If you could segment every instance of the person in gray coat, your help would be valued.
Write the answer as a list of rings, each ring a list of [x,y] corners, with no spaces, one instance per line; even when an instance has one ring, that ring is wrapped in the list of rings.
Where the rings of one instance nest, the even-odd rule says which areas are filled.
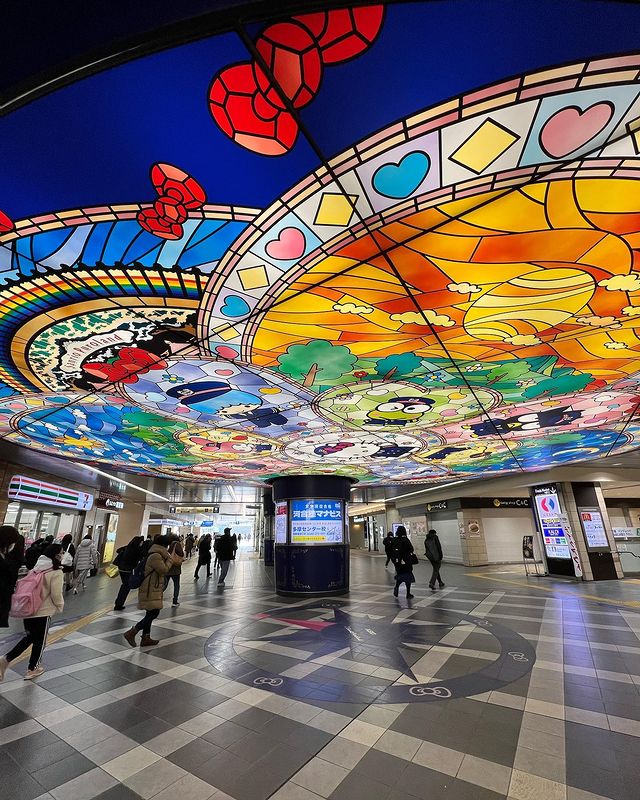
[[[93,543],[91,534],[87,534],[82,540],[77,548],[74,560],[74,567],[76,575],[73,585],[73,594],[78,595],[78,587],[81,586],[84,592],[86,579],[90,571],[98,566],[98,555],[96,547]]]

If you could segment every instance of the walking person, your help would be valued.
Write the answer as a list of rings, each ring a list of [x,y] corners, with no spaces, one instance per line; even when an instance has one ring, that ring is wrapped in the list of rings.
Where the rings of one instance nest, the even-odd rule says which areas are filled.
[[[231,528],[225,528],[223,535],[219,540],[217,547],[217,553],[221,566],[220,577],[219,575],[218,585],[224,585],[226,576],[228,572],[231,561],[235,559],[235,555],[237,547],[237,540],[231,534]]]
[[[220,562],[218,554],[218,544],[221,538],[218,534],[214,534],[213,542],[213,546],[214,560],[213,569],[215,570],[220,568]]]
[[[428,585],[434,592],[436,579],[440,588],[444,588],[445,585],[440,576],[440,568],[443,558],[443,553],[440,541],[435,530],[430,529],[425,539],[425,554],[432,566],[432,575]]]
[[[198,547],[198,561],[194,576],[195,581],[199,579],[199,571],[202,566],[206,566],[207,578],[211,578],[211,555],[212,539],[210,534],[207,534],[201,538]]]
[[[121,585],[114,603],[114,610],[120,611],[125,609],[125,603],[129,593],[129,580],[134,568],[143,556],[143,549],[144,539],[141,535],[134,537],[128,544],[123,547],[118,549],[116,557],[113,562],[118,568]]]
[[[9,613],[11,605],[11,600],[17,580],[18,568],[12,556],[14,550],[19,543],[20,535],[17,529],[13,526],[3,525],[0,529],[0,628],[9,628]]]
[[[393,561],[394,544],[394,538],[392,532],[388,532],[383,539],[382,542],[386,556],[385,568],[389,566],[390,561]]]
[[[79,585],[84,592],[86,579],[90,571],[98,566],[98,555],[97,550],[93,543],[91,534],[87,534],[80,543],[77,549],[74,560],[74,565],[76,576],[73,585],[73,594],[77,596]]]
[[[25,635],[4,657],[0,658],[0,681],[2,681],[9,665],[30,647],[31,651],[25,680],[31,680],[43,674],[45,670],[41,663],[42,656],[45,646],[51,617],[64,609],[63,578],[61,563],[63,553],[61,544],[48,545],[31,572],[42,573],[41,600],[34,615],[23,618]]]
[[[185,545],[185,554],[187,559],[190,559],[192,555],[195,543],[194,535],[190,533],[186,536]]]
[[[171,541],[168,549],[170,553],[174,558],[174,562],[165,578],[164,589],[165,591],[171,579],[173,583],[173,597],[172,606],[179,606],[179,598],[181,574],[182,564],[185,558],[181,542],[176,535],[170,537]]]
[[[159,615],[163,607],[163,596],[165,585],[165,578],[172,567],[176,562],[177,556],[173,556],[169,551],[170,537],[166,535],[158,535],[150,549],[144,565],[144,577],[138,591],[138,607],[146,612],[144,616],[138,623],[125,633],[124,637],[131,647],[137,647],[136,636],[142,630],[142,636],[140,647],[145,647],[157,645],[158,641],[151,638],[151,627],[153,622]]]
[[[73,544],[73,538],[71,533],[67,533],[63,537],[60,543],[63,549],[62,564],[62,568],[64,579],[64,587],[65,591],[69,591],[72,587],[74,568],[74,560],[76,552],[76,548]]]
[[[410,590],[411,584],[415,582],[415,578],[413,572],[413,564],[417,562],[414,552],[413,546],[408,538],[406,528],[400,524],[396,530],[396,538],[394,556],[394,562],[396,566],[396,581],[394,589],[394,596],[398,597],[399,588],[402,583],[406,584],[407,598],[410,599],[414,597]]]

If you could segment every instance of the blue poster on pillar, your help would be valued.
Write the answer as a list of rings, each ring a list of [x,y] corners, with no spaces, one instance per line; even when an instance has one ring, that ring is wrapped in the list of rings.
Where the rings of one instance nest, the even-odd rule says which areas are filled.
[[[323,500],[305,499],[305,500],[291,500],[291,544],[343,544],[344,536],[343,503],[339,500]]]

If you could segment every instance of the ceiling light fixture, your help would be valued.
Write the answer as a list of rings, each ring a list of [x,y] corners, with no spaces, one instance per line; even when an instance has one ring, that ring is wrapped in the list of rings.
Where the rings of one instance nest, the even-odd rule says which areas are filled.
[[[115,478],[109,474],[92,466],[83,465],[84,468],[98,474],[120,483],[126,486],[137,490],[146,494],[166,501],[170,501],[170,498],[153,492],[149,490],[128,482],[119,478]]]

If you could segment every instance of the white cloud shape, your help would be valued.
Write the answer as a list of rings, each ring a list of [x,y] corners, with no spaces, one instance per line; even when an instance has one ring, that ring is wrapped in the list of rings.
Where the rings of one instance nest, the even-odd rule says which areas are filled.
[[[622,349],[626,349],[627,347],[626,343],[616,341],[605,342],[604,347],[613,350]]]
[[[629,317],[640,316],[640,306],[627,306],[622,309],[622,314]]]
[[[399,314],[392,314],[390,318],[394,321],[398,321],[404,324],[414,324],[426,326],[428,324],[444,327],[450,327],[456,324],[455,321],[445,314],[439,315],[431,309],[425,309],[420,313],[412,311]]]
[[[505,342],[510,344],[522,346],[530,346],[537,345],[542,343],[540,339],[536,336],[532,334],[518,334],[511,336],[504,339]]]
[[[583,317],[579,317],[575,319],[576,323],[583,325],[599,328],[602,327],[617,328],[621,327],[615,316],[607,316],[603,317],[595,315],[591,316]]]
[[[333,310],[343,314],[371,314],[375,309],[369,305],[358,305],[351,302],[341,304],[337,303],[333,305]]]
[[[448,284],[447,289],[451,292],[455,292],[463,294],[476,293],[481,291],[481,287],[477,285],[466,282],[462,282],[457,284],[453,283]]]
[[[632,292],[640,290],[640,273],[632,273],[625,275],[615,275],[610,278],[601,280],[597,285],[601,287],[605,287],[609,291],[623,291]]]

